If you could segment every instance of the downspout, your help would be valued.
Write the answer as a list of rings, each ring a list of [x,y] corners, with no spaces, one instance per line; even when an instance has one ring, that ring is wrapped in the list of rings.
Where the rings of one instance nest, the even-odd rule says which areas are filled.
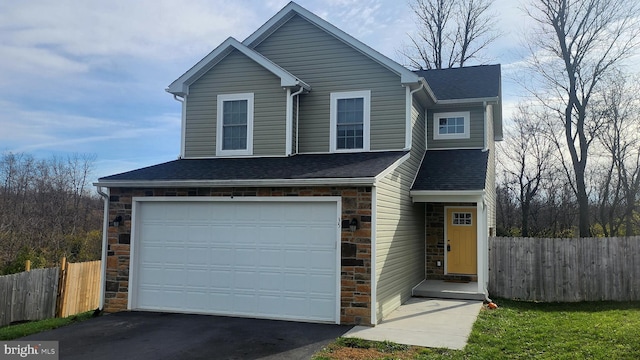
[[[406,150],[410,150],[412,145],[412,130],[411,126],[412,118],[411,113],[412,115],[413,99],[413,94],[425,88],[425,82],[424,78],[419,78],[420,86],[414,90],[410,91],[407,101],[406,110],[406,129],[405,134],[406,138],[405,145]],[[426,148],[426,136],[425,138],[425,150]],[[425,123],[425,127],[427,126]]]
[[[108,187],[106,193],[103,191],[101,186],[97,186],[97,191],[101,196],[104,202],[103,229],[102,243],[101,266],[100,288],[99,309],[104,310],[105,294],[106,277],[107,257],[107,243],[108,235],[109,213],[109,201],[110,197],[108,193],[109,192]]]
[[[299,152],[299,96],[297,96],[296,99],[296,138],[295,136],[296,142],[296,154],[300,153]]]
[[[179,158],[183,158],[185,154],[186,130],[186,96],[181,97],[173,93],[173,99],[181,103],[181,138],[180,153]]]
[[[291,96],[291,88],[286,88],[286,117],[285,132],[286,136],[285,143],[285,156],[291,156],[292,152],[293,128],[292,130],[293,122],[292,118],[293,116],[293,102]]]
[[[487,101],[483,101],[483,129],[484,127],[483,134],[484,132],[483,141],[484,141],[483,146],[483,152],[489,151],[488,150],[488,139],[487,141],[488,135],[487,112]]]
[[[296,149],[295,153],[298,154],[299,145],[298,133],[299,135],[299,98],[300,97],[296,98],[296,132],[295,136],[296,144]],[[290,96],[292,100],[296,96],[300,95],[304,90],[303,86],[299,84],[300,88],[297,92],[291,94]],[[291,108],[292,117],[293,115],[293,109]],[[293,107],[293,102],[291,102],[291,107]],[[290,153],[288,150],[289,154],[287,155],[290,155]]]

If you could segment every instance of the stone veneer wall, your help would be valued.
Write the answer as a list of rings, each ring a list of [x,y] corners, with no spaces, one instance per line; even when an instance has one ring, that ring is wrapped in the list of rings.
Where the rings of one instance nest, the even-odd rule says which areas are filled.
[[[445,233],[445,206],[461,206],[476,207],[476,203],[425,203],[426,229],[426,249],[427,253],[426,262],[426,278],[430,280],[469,280],[476,281],[477,277],[449,275],[444,275],[445,241],[444,237]],[[441,260],[442,266],[438,267],[436,263]]]
[[[109,221],[119,215],[123,217],[124,223],[118,227],[109,226],[105,298],[104,311],[109,312],[127,310],[131,234],[132,198],[148,196],[319,196],[342,196],[342,219],[349,221],[355,217],[358,221],[359,227],[354,233],[343,227],[341,234],[341,289],[340,320],[341,324],[371,324],[371,202],[371,187],[280,187],[278,188],[160,188],[156,189],[110,188]]]

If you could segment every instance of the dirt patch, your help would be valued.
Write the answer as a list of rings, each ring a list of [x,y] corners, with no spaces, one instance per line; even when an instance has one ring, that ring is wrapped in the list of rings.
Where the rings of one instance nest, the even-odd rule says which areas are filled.
[[[421,348],[417,347],[411,347],[410,349],[403,351],[396,351],[391,353],[387,352],[381,352],[375,349],[370,348],[368,349],[344,347],[336,347],[327,349],[315,355],[321,359],[342,360],[372,360],[389,358],[402,360],[415,359]]]

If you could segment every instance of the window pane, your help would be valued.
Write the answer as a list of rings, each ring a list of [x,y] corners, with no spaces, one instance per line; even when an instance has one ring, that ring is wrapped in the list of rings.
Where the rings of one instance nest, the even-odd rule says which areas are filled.
[[[464,117],[454,117],[450,118],[438,118],[438,126],[439,124],[438,130],[439,134],[464,134],[464,125],[465,121]]]
[[[236,100],[232,101],[223,101],[223,125],[246,124],[247,120],[247,100]]]
[[[347,125],[338,125],[337,132],[336,147],[339,149],[354,149],[363,148],[363,125],[359,124]]]
[[[364,102],[364,98],[353,98],[349,99],[337,99],[337,124],[350,123],[363,123],[363,116],[364,112],[363,110]]]

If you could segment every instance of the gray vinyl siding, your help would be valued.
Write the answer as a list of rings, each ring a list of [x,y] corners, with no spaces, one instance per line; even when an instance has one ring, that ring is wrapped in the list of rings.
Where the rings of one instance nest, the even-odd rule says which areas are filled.
[[[330,115],[330,92],[367,90],[371,90],[371,109],[370,146],[371,150],[388,150],[405,148],[405,89],[401,86],[400,77],[344,43],[296,15],[289,20],[254,49],[259,52],[294,75],[311,85],[311,93],[301,96],[300,102],[299,145],[300,152],[329,152]]]
[[[208,72],[190,85],[186,113],[185,146],[185,157],[216,157],[216,137],[217,95],[222,94],[245,93],[254,93],[253,155],[260,156],[285,155],[286,99],[286,91],[281,88],[279,78],[235,49]]]
[[[467,108],[461,107],[451,107],[447,108],[429,109],[427,116],[427,141],[429,149],[444,148],[484,148],[484,112],[482,107]],[[434,139],[433,134],[434,130],[433,119],[434,113],[457,112],[464,112],[469,110],[470,114],[470,137],[466,139]]]
[[[379,321],[404,302],[411,297],[411,289],[424,279],[425,259],[425,240],[424,203],[412,203],[409,192],[424,153],[425,146],[424,129],[424,112],[419,105],[414,104],[412,115],[412,148],[410,152],[410,158],[382,179],[376,188],[376,228],[375,232],[376,294],[376,302],[377,320]]]

